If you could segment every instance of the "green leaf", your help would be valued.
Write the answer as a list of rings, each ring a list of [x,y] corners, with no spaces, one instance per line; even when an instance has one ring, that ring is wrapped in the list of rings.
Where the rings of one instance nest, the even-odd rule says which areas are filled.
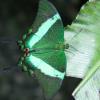
[[[68,62],[67,66],[68,66],[66,71],[66,75],[69,76],[81,78],[83,78],[83,80],[79,86],[76,89],[73,94],[75,95],[84,85],[95,73],[98,69],[100,74],[100,12],[100,1],[96,0],[92,2],[88,2],[81,10],[75,21],[73,22],[71,26],[66,27],[65,34],[65,42],[69,43],[70,45],[70,53],[68,53]],[[100,84],[99,87],[100,89]],[[73,50],[72,48],[73,46]],[[100,78],[99,79],[100,81]]]

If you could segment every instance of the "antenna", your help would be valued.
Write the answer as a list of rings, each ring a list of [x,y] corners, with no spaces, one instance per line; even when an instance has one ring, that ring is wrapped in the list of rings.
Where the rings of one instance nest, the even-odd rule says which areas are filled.
[[[84,52],[82,52],[74,47],[71,43],[72,40],[80,34],[83,29],[82,28],[79,30],[78,31],[69,41],[70,42],[65,44],[65,45],[67,48],[65,49],[70,49],[70,48],[74,50],[79,52],[80,53],[84,54]]]

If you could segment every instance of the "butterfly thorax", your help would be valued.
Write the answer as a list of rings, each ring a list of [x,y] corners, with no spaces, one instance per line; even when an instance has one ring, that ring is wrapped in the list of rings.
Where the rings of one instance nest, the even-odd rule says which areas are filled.
[[[56,49],[60,50],[64,50],[69,48],[69,44],[57,44],[56,47]]]

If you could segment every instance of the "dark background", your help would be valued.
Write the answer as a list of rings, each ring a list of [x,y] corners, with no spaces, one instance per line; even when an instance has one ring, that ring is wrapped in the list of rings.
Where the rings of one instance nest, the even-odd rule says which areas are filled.
[[[27,73],[23,73],[17,65],[18,59],[20,55],[20,52],[16,43],[16,42],[25,31],[30,27],[33,22],[37,12],[38,6],[38,0],[0,0],[0,100],[44,100],[43,97],[42,89],[41,89],[37,79],[30,77]],[[65,26],[72,23],[73,19],[74,20],[80,9],[80,7],[88,0],[48,0],[53,3],[61,15],[64,26]],[[58,95],[62,98],[59,100],[74,100],[71,96],[71,94],[74,89],[79,83],[81,80],[82,79],[78,79],[69,77],[65,77],[65,78],[61,87],[56,97],[58,96]],[[54,100],[58,100],[59,99],[55,98]]]

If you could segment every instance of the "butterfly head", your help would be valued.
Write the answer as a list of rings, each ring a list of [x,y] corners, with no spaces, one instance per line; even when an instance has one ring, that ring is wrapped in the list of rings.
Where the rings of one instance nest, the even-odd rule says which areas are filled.
[[[65,49],[69,49],[69,44],[67,42],[65,45]]]

